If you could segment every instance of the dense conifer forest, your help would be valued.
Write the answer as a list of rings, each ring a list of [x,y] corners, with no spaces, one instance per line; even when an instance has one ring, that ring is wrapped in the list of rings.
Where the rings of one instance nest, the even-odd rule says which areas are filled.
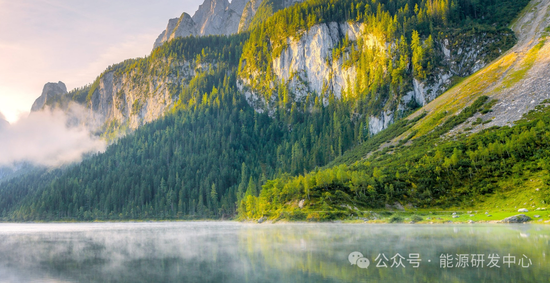
[[[419,206],[445,206],[475,201],[477,196],[493,193],[497,178],[512,178],[524,170],[535,172],[547,170],[548,158],[548,108],[540,108],[515,127],[494,129],[456,140],[440,142],[440,136],[475,113],[491,106],[486,97],[481,99],[435,131],[415,141],[411,147],[388,148],[363,162],[361,158],[388,140],[403,133],[415,120],[402,119],[386,130],[373,137],[368,131],[367,114],[397,101],[411,88],[410,78],[428,79],[439,62],[434,41],[447,35],[474,32],[505,35],[496,47],[504,51],[513,45],[515,38],[507,26],[529,1],[462,0],[310,0],[275,13],[245,33],[229,36],[188,37],[173,40],[156,49],[147,58],[133,59],[109,67],[105,72],[114,71],[116,75],[127,74],[139,82],[149,76],[170,76],[170,62],[192,61],[203,66],[187,85],[171,90],[178,102],[164,116],[113,142],[105,152],[86,157],[83,162],[54,169],[41,169],[0,183],[0,219],[20,221],[38,220],[181,219],[208,218],[254,218],[277,215],[296,200],[307,199],[312,212],[289,212],[288,218],[324,220],[351,214],[343,205],[377,209],[398,199]],[[326,102],[316,93],[309,94],[302,100],[296,102],[286,86],[277,86],[275,108],[261,113],[252,108],[237,87],[238,77],[250,77],[257,71],[266,75],[253,78],[254,86],[272,96],[265,86],[274,81],[270,69],[271,59],[284,48],[284,38],[295,36],[319,23],[345,21],[365,23],[371,32],[396,44],[389,61],[371,52],[358,52],[365,49],[361,41],[352,42],[343,37],[339,48],[333,50],[335,58],[348,53],[347,64],[358,64],[357,87],[349,91],[340,99],[329,93]],[[96,82],[68,93],[64,99],[88,104],[100,78]],[[118,124],[105,132],[113,135]],[[493,60],[499,53],[486,55]],[[326,214],[313,211],[335,211]]]

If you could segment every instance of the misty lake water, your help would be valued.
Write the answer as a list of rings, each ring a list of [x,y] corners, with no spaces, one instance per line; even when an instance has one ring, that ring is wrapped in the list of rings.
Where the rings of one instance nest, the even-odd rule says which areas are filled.
[[[13,224],[9,223],[0,224],[0,282],[550,282],[550,244],[550,227],[531,225],[418,225],[308,224],[246,224],[234,222],[148,222],[142,223]],[[351,265],[349,255],[358,251],[363,257],[360,264]],[[491,260],[498,266],[489,267]],[[442,268],[442,264],[453,268]]]

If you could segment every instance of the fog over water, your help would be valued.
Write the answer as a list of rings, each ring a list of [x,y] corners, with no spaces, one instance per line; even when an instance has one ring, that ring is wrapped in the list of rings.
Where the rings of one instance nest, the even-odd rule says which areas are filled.
[[[468,282],[539,282],[549,279],[550,227],[526,225],[396,225],[307,224],[245,224],[233,222],[145,222],[141,223],[0,224],[0,282],[365,282],[430,282],[445,281]],[[442,269],[440,254],[456,256],[460,254],[485,254],[485,268],[475,268],[470,266]],[[498,268],[487,268],[489,254],[497,254],[501,257]],[[353,252],[359,252],[364,258],[359,265],[352,265],[349,256]],[[391,268],[392,258],[398,254],[403,256],[403,266]],[[383,254],[387,259],[388,268],[377,267],[376,257]],[[416,252],[420,256],[419,267],[414,269],[409,261]],[[516,256],[516,264],[503,265],[502,256]],[[532,262],[526,269],[517,263],[524,255]],[[371,262],[366,269],[365,262]]]

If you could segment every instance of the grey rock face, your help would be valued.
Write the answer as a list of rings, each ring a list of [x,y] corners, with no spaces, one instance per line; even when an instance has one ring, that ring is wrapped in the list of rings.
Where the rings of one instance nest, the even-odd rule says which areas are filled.
[[[522,208],[517,211],[519,212],[528,212],[528,210],[524,208]]]
[[[315,25],[308,30],[300,34],[299,38],[288,38],[283,49],[280,54],[275,54],[271,64],[273,72],[279,82],[287,82],[297,101],[302,100],[307,94],[314,93],[324,98],[328,92],[333,92],[336,98],[341,98],[344,89],[353,89],[358,70],[354,63],[350,66],[345,64],[344,59],[350,54],[345,54],[339,58],[333,58],[332,50],[337,47],[341,39],[347,37],[352,41],[362,40],[365,45],[380,51],[381,56],[387,56],[388,48],[395,43],[385,41],[374,34],[369,34],[365,24],[348,22],[343,23],[332,22]],[[403,97],[397,109],[385,109],[369,118],[369,134],[375,134],[386,128],[394,122],[396,111],[405,110],[405,105],[414,100],[420,105],[425,105],[448,89],[451,83],[451,76],[467,76],[485,65],[482,54],[479,50],[484,46],[490,44],[492,39],[478,35],[465,42],[461,42],[457,47],[447,40],[440,42],[436,42],[437,50],[443,50],[440,55],[445,58],[442,63],[446,66],[435,70],[433,79],[421,81],[415,79],[412,81],[413,89]],[[265,109],[269,111],[274,101],[266,101],[264,93],[260,93],[250,87],[256,78],[264,76],[260,72],[250,77],[240,78],[239,89],[244,92],[248,102],[256,111],[261,112]],[[251,0],[245,9],[249,9],[253,2]]]
[[[242,32],[247,30],[249,27],[252,21],[262,2],[262,0],[252,0],[248,1],[243,9],[242,15],[239,24],[238,28],[238,32]]]
[[[99,84],[96,90],[92,94],[90,103],[88,107],[90,111],[91,119],[100,125],[114,121],[119,125],[126,124],[129,129],[135,129],[144,124],[155,120],[163,114],[171,107],[177,98],[172,89],[176,89],[187,86],[189,81],[197,74],[196,70],[204,68],[208,69],[211,65],[210,64],[198,65],[194,62],[182,61],[172,62],[170,66],[170,74],[165,77],[152,76],[148,75],[142,76],[133,72],[129,74],[116,75],[113,71],[105,73],[99,80]],[[167,62],[159,61],[154,64],[167,64]]]
[[[36,99],[32,106],[31,111],[32,112],[38,111],[42,109],[46,104],[48,100],[53,99],[62,94],[66,94],[67,93],[67,89],[64,83],[60,81],[57,83],[46,83],[43,89],[42,93],[40,97]]]
[[[178,37],[186,37],[192,35],[198,35],[197,29],[195,23],[189,14],[183,13],[180,18],[170,19],[167,26],[166,30],[161,33],[155,42],[154,48],[160,47],[163,43]]]
[[[246,5],[249,1],[250,0],[232,0],[230,4],[229,8],[234,11],[242,14],[243,11]]]
[[[503,220],[501,221],[504,223],[521,223],[526,222],[531,220],[531,218],[523,214],[519,214],[521,215],[517,215],[506,218]]]
[[[247,30],[251,22],[263,1],[264,0],[232,0],[230,4],[228,0],[206,0],[199,7],[199,8],[192,17],[185,13],[180,18],[170,19],[167,27],[159,36],[155,42],[154,48],[160,47],[163,43],[179,37],[186,37],[192,35],[197,36],[220,35],[229,35]],[[276,2],[277,9],[282,9],[303,1],[305,0],[281,0]]]
[[[193,21],[197,24],[199,33],[202,35],[219,34],[225,34],[226,27],[224,25],[224,21],[227,19],[225,13],[229,6],[229,2],[226,0],[205,0],[205,2],[201,5],[197,11],[193,16]]]
[[[230,35],[238,32],[239,24],[244,9],[249,0],[233,0],[230,4],[228,0],[206,0],[199,8],[192,17],[184,12],[180,18],[170,19],[168,24],[166,30],[161,33],[155,42],[154,48],[160,47],[163,43],[179,37],[216,35]]]
[[[260,8],[264,0],[249,0],[244,7],[242,11],[242,16],[241,16],[238,28],[238,33],[243,32],[249,29],[253,19],[257,12]],[[291,6],[297,3],[304,2],[306,0],[281,0],[277,1],[272,1],[273,6],[272,12],[274,13],[278,11],[279,9],[283,9]]]

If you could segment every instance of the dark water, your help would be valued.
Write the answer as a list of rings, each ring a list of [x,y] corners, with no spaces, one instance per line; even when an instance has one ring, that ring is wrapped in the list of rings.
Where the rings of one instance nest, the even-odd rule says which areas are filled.
[[[525,225],[395,225],[299,224],[255,225],[227,222],[180,222],[176,223],[93,223],[71,224],[0,224],[0,282],[550,282],[550,227]],[[352,265],[348,257],[353,252],[359,252],[363,258],[352,260],[359,265]],[[441,268],[442,264],[453,268]]]

